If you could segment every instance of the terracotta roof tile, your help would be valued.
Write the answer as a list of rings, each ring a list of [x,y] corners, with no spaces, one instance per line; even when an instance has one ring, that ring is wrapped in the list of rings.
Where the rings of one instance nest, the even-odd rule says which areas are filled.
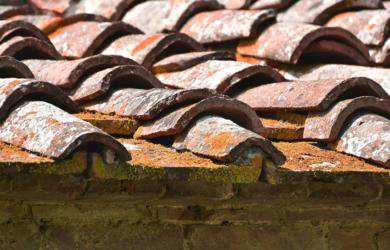
[[[294,0],[257,0],[253,2],[253,3],[250,7],[250,9],[266,9],[270,8],[279,10],[284,9],[294,2]]]
[[[222,96],[215,96],[200,101],[196,103],[185,106],[175,110],[151,122],[141,126],[136,132],[134,136],[136,138],[150,139],[159,137],[177,135],[181,133],[190,123],[194,119],[202,113],[214,114],[223,116],[232,120],[249,130],[259,133],[262,131],[262,126],[255,112],[246,105],[234,99],[232,99]]]
[[[83,21],[73,23],[57,29],[48,36],[59,52],[65,57],[70,58],[80,58],[93,55],[98,52],[97,50],[102,46],[109,42],[113,37],[117,37],[118,35],[135,34],[141,33],[139,30],[129,25],[122,22],[105,22]]]
[[[145,89],[138,89],[127,88],[111,91],[105,98],[101,98],[84,106],[84,109],[91,111],[96,111],[105,114],[112,114],[134,118],[142,120],[149,120],[153,119],[170,108],[186,103],[199,101],[205,98],[213,96],[214,92],[207,89],[179,90],[172,90],[157,88],[147,90]]]
[[[352,94],[354,90],[362,90],[358,94],[364,93],[383,98],[389,98],[388,94],[375,82],[367,78],[352,78],[348,79],[331,79],[304,81],[304,80],[274,83],[262,85],[249,89],[237,96],[237,99],[247,104],[257,111],[268,111],[321,111],[326,110],[335,102],[344,95]]]
[[[98,129],[88,123],[81,120],[48,103],[40,101],[28,101],[23,103],[11,112],[0,126],[0,140],[25,149],[47,156],[57,159],[63,159],[70,155],[79,146],[91,143],[101,144],[115,152],[121,160],[129,160],[130,156],[126,149],[117,141],[112,137]]]
[[[4,56],[0,58],[0,78],[14,78],[12,77],[19,78],[34,78],[33,74],[27,66],[21,62],[17,60],[12,57],[8,57]]]
[[[129,59],[119,56],[113,56],[98,55],[76,60],[25,60],[23,61],[32,71],[36,79],[50,82],[64,89],[73,89],[79,82],[82,78],[103,69],[113,67],[119,65],[133,65],[137,63]]]
[[[102,70],[90,75],[83,80],[70,94],[72,100],[78,103],[83,103],[100,97],[106,94],[110,88],[120,87],[123,88],[129,87],[145,89],[152,88],[162,88],[162,83],[143,67],[136,65],[122,65]]]
[[[350,154],[362,158],[376,162],[386,167],[390,167],[390,139],[389,141],[390,125],[389,118],[382,117],[382,116],[369,113],[363,113],[355,116],[345,127],[338,142],[333,147],[338,151]]]
[[[231,10],[219,10],[215,11],[203,12],[198,14],[193,17],[184,25],[180,31],[192,37],[202,43],[211,43],[231,41],[256,36],[260,26],[274,18],[275,14],[272,10],[262,10],[258,11],[252,10],[243,10],[239,11]]]
[[[154,73],[164,73],[168,72],[181,71],[192,67],[206,61],[213,60],[235,60],[235,54],[223,51],[203,51],[201,52],[192,52],[172,55],[159,61],[154,64],[152,69]]]
[[[283,154],[273,146],[271,142],[257,134],[250,131],[238,125],[230,120],[219,117],[209,116],[204,116],[196,121],[185,133],[176,138],[173,147],[179,150],[189,150],[197,154],[228,162],[234,161],[245,155],[253,155],[245,160],[254,161],[259,161],[264,160],[257,157],[260,151],[260,155],[266,153],[265,158],[269,158],[277,164],[284,164],[285,158]],[[229,143],[222,143],[226,141]]]
[[[82,14],[86,13],[90,14],[99,15],[111,20],[119,20],[125,13],[125,12],[137,2],[140,0],[112,0],[108,1],[104,0],[82,0],[77,3],[73,5],[68,9],[67,14]]]
[[[225,93],[230,90],[239,89],[249,87],[246,85],[258,85],[271,82],[283,81],[284,79],[278,72],[267,66],[252,65],[247,63],[232,61],[210,60],[182,71],[167,73],[157,74],[157,76],[165,86],[177,88],[207,88],[215,90],[220,93]]]
[[[358,111],[364,110],[383,115],[386,117],[390,117],[390,98],[386,99],[382,99],[370,96],[362,96],[356,98],[343,100],[337,103],[332,107],[326,111],[322,112],[314,112],[309,114],[305,122],[305,125],[303,137],[304,139],[320,141],[318,140],[333,141],[337,139],[341,131],[343,125],[350,116]]]
[[[142,35],[131,35],[123,36],[108,44],[104,50],[103,48],[102,54],[111,55],[121,55],[132,59],[147,68],[151,68],[156,61],[160,60],[162,55],[169,56],[170,54],[187,52],[200,51],[203,49],[201,45],[187,35],[178,33],[168,34],[156,33],[158,34]]]
[[[239,54],[266,59],[284,63],[297,64],[302,57],[306,54],[310,54],[317,55],[322,53],[327,56],[333,54],[336,59],[339,57],[352,63],[365,65],[369,63],[369,56],[367,47],[351,33],[343,29],[317,26],[308,24],[292,23],[277,23],[267,28],[257,39],[241,41],[237,49]]]
[[[248,7],[253,0],[216,0],[221,4],[222,4],[228,9],[239,9],[243,8]]]
[[[33,13],[33,9],[28,5],[0,5],[0,19],[6,19],[13,16],[18,15],[25,14],[29,14]],[[2,1],[0,4],[3,4]]]
[[[333,79],[338,79],[354,77],[367,77],[375,81],[390,95],[390,69],[379,68],[367,67],[350,65],[332,64],[327,65],[320,65],[309,67],[306,69],[300,70],[296,70],[296,74],[299,75],[300,79],[305,80]],[[294,70],[290,71],[293,75]]]
[[[50,0],[28,0],[32,5],[40,9],[50,11],[59,14],[63,14],[69,8],[72,1],[73,0],[54,0],[56,1]]]
[[[318,24],[325,24],[326,21],[334,15],[341,12],[346,11],[353,9],[360,8],[373,9],[378,8],[382,5],[381,0],[331,0],[327,1],[317,0],[301,0],[298,1],[284,12],[278,16],[278,21],[291,22],[298,22]]]

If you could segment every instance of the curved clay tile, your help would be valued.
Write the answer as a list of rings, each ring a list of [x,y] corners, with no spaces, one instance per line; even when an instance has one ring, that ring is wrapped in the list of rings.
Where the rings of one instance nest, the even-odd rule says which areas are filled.
[[[333,27],[340,27],[345,29],[351,32],[365,44],[369,46],[379,46],[383,45],[387,38],[389,34],[390,28],[390,12],[386,10],[381,9],[379,10],[364,10],[353,12],[348,12],[337,15],[331,19],[327,22],[326,26]]]
[[[219,10],[215,11],[203,12],[198,14],[193,17],[182,27],[181,32],[182,32],[192,37],[200,43],[211,43],[231,41],[246,38],[253,37],[257,35],[259,27],[266,22],[272,20],[275,15],[273,10],[261,10],[257,11],[253,10]]]
[[[290,5],[294,0],[256,0],[250,7],[250,9],[268,9],[270,8],[278,10],[284,9]]]
[[[170,7],[169,1],[159,1],[145,1],[137,5],[132,8],[126,13],[122,19],[122,21],[134,26],[142,31],[147,34],[152,34],[162,32],[164,29],[164,22],[165,18],[169,15]]]
[[[73,0],[28,0],[28,2],[37,8],[43,10],[54,12],[58,14],[63,14],[69,7],[72,1]]]
[[[303,138],[308,140],[335,141],[337,138],[345,122],[352,114],[362,110],[382,115],[386,117],[390,117],[390,101],[388,100],[378,98],[369,96],[363,96],[352,99],[347,99],[339,102],[329,109],[325,111],[321,112],[310,113],[306,119],[304,129]]]
[[[191,16],[193,16],[202,11],[209,11],[213,10],[222,9],[223,5],[219,4],[218,1],[212,0],[169,0],[170,7],[170,11],[169,11],[167,16],[164,20],[164,31],[179,31],[180,29],[186,22]]]
[[[60,107],[69,112],[74,113],[79,111],[78,106],[62,91],[57,87],[49,83],[29,79],[13,78],[5,78],[0,80],[0,122],[4,120],[8,116],[12,109],[14,109],[18,102],[27,98],[39,99],[45,101],[50,102]]]
[[[233,10],[245,8],[249,6],[253,1],[254,0],[216,0],[221,4],[227,9],[235,9]]]
[[[16,15],[31,14],[33,11],[29,5],[0,5],[0,19],[6,19]]]
[[[182,71],[168,73],[156,74],[157,78],[165,85],[170,87],[187,89],[192,88],[207,88],[215,90],[220,93],[225,93],[232,89],[244,89],[250,86],[260,85],[265,83],[285,81],[284,79],[278,72],[267,66],[253,65],[248,63],[233,61],[226,61],[210,60]]]
[[[322,65],[316,66],[298,73],[301,80],[309,80],[332,79],[342,79],[354,77],[366,77],[371,79],[375,81],[390,95],[390,69],[377,68],[371,67],[358,66],[337,64],[330,64],[326,65]]]
[[[31,23],[19,20],[0,20],[0,42],[3,42],[11,38],[16,36],[29,37],[34,37],[38,39],[48,43],[51,44],[50,40],[47,37],[44,33]]]
[[[0,78],[10,78],[14,77],[19,78],[34,78],[33,74],[27,66],[21,62],[17,60],[12,57],[4,56],[0,56]]]
[[[261,136],[238,125],[230,120],[214,116],[205,116],[198,119],[183,133],[176,138],[173,147],[179,150],[188,150],[194,153],[224,162],[232,162],[241,157],[257,155],[265,158],[269,158],[275,163],[279,165],[283,164],[285,160],[284,156],[279,150],[274,147],[270,141]]]
[[[168,34],[159,34],[145,35],[131,35],[120,37],[107,46],[102,52],[102,54],[111,55],[121,55],[132,59],[149,69],[158,60],[162,60],[161,55],[166,57],[175,54],[186,52],[199,51],[203,50],[203,47],[198,43],[187,35],[178,33]]]
[[[354,9],[373,9],[382,7],[381,0],[330,0],[326,1],[320,0],[300,0],[285,11],[287,12],[278,15],[278,21],[289,22],[294,22],[309,23],[321,25],[324,24],[330,18],[338,13]]]
[[[42,155],[61,160],[67,157],[78,148],[90,144],[96,146],[101,145],[112,150],[121,160],[128,160],[131,158],[125,147],[112,137],[87,122],[75,117],[56,107],[51,104],[40,101],[26,101],[13,110],[0,126],[0,140],[7,143],[14,145]]]
[[[152,122],[145,124],[138,128],[133,138],[149,139],[180,134],[196,117],[202,114],[208,114],[212,113],[218,115],[231,119],[240,125],[248,129],[257,133],[261,133],[263,129],[262,125],[256,114],[249,106],[234,99],[223,96],[214,96],[216,97],[211,97],[178,109],[159,118]]]
[[[110,20],[119,20],[125,13],[129,8],[139,0],[109,0],[111,1],[103,0],[82,0],[70,7],[66,14],[84,14],[82,13],[92,14],[105,17]]]
[[[154,73],[162,73],[178,71],[184,70],[194,66],[201,63],[211,60],[235,60],[235,54],[223,51],[204,51],[202,52],[192,52],[174,55],[173,55],[155,63],[152,69]]]
[[[128,87],[133,88],[147,89],[152,88],[163,88],[162,84],[151,72],[147,71],[144,67],[136,65],[122,65],[102,70],[91,75],[81,82],[70,95],[72,100],[78,103],[84,103],[105,95],[109,90],[111,88],[124,88]]]
[[[50,39],[59,52],[65,57],[70,58],[79,58],[93,55],[101,47],[116,37],[131,34],[138,34],[142,32],[129,25],[122,22],[104,22],[84,21],[80,21],[59,28],[49,35]]]
[[[62,57],[54,47],[51,43],[46,42],[33,37],[26,37],[16,36],[0,44],[0,55],[5,56],[10,56],[14,57],[19,60],[28,59],[62,59]]]
[[[351,118],[348,123],[344,127],[339,140],[331,146],[333,148],[340,152],[349,154],[378,163],[386,167],[390,167],[390,124],[390,120],[379,115],[366,113],[360,113]]]
[[[370,51],[369,49],[371,59],[374,63],[379,65],[388,66],[390,65],[390,38],[388,38],[382,48],[370,48]]]
[[[360,77],[343,80],[339,79],[318,80],[306,81],[301,80],[295,81],[274,83],[262,85],[248,90],[235,97],[239,100],[247,104],[257,111],[264,111],[268,112],[281,111],[322,111],[326,110],[337,100],[345,95],[352,96],[370,95],[388,99],[388,94],[375,82],[367,78]]]
[[[343,60],[347,60],[354,63],[365,64],[369,64],[369,55],[367,47],[351,33],[341,28],[333,27],[324,27],[307,24],[297,23],[276,23],[265,30],[257,39],[242,41],[238,46],[237,50],[239,54],[271,60],[284,63],[297,64],[298,62],[305,53],[321,54],[325,54],[327,58],[339,56]],[[313,55],[314,59],[317,56]]]
[[[155,118],[163,112],[180,104],[186,104],[196,102],[214,95],[216,93],[207,89],[173,90],[157,88],[147,90],[126,88],[112,91],[106,97],[99,99],[92,103],[85,105],[83,109],[98,112],[104,114],[112,114],[130,117],[142,120],[150,120]]]
[[[14,16],[9,20],[15,20],[24,21],[32,24],[38,28],[43,32],[47,34],[51,32],[55,29],[60,26],[61,23],[63,18],[59,16],[56,16],[48,14],[42,14],[38,15],[20,15]]]
[[[136,63],[130,59],[118,56],[113,56],[98,55],[76,60],[25,60],[23,61],[30,69],[33,73],[36,79],[50,82],[61,88],[68,89],[75,87],[80,79],[98,71],[103,69],[120,65],[134,65]]]

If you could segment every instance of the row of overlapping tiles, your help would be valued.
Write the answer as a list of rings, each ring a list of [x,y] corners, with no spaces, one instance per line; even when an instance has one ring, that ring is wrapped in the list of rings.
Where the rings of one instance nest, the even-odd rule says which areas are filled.
[[[349,1],[343,5],[343,1],[299,1],[282,13],[276,14],[275,10],[228,10],[216,1],[147,1],[136,4],[132,1],[92,1],[84,0],[75,5],[70,4],[68,10],[55,8],[50,13],[37,10],[50,7],[50,1],[33,1],[37,6],[4,6],[3,17],[9,19],[1,22],[0,54],[23,60],[23,64],[10,58],[2,58],[5,74],[49,82],[61,88],[64,92],[47,83],[8,78],[3,80],[3,123],[0,135],[3,141],[55,158],[65,157],[80,144],[96,142],[111,148],[123,159],[129,159],[127,152],[116,140],[94,127],[45,102],[27,101],[11,111],[24,96],[42,96],[70,112],[87,111],[131,117],[142,122],[134,135],[135,138],[150,139],[174,137],[170,145],[179,150],[186,150],[218,160],[232,161],[245,151],[255,147],[279,164],[285,160],[283,156],[265,137],[286,140],[310,140],[324,142],[329,147],[389,166],[390,152],[389,123],[389,69],[368,67],[368,65],[389,63],[387,58],[378,61],[376,52],[380,51],[386,54],[386,44],[389,13],[381,8],[381,1]],[[324,24],[328,19],[330,24],[360,26],[355,35],[343,28],[326,27],[306,23]],[[377,10],[363,10],[332,17],[334,6],[338,6],[338,12],[350,8],[377,8]],[[380,13],[380,19],[355,17],[362,11]],[[328,60],[364,66],[340,65],[314,65],[314,63]],[[239,1],[229,1],[228,6],[237,6]],[[286,7],[288,1],[280,1],[280,7]],[[114,22],[107,19],[121,19],[126,22]],[[54,12],[63,12],[65,16],[56,16]],[[28,23],[19,20],[29,21],[40,29]]]

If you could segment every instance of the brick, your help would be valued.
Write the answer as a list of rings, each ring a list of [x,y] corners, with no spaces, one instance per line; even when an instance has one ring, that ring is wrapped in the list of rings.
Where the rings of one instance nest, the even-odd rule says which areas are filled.
[[[276,250],[281,249],[298,249],[302,250],[307,249],[313,250],[318,249],[324,249],[324,239],[320,230],[313,228],[291,228],[293,227],[274,229],[264,228],[260,226],[199,226],[193,227],[190,237],[190,244],[193,250],[204,249],[222,249],[227,250],[244,249],[248,250],[255,249],[271,249]]]
[[[378,250],[390,250],[390,230],[386,231],[385,231],[378,234],[377,244],[378,246]]]
[[[369,230],[365,231],[357,231],[352,229],[348,230],[344,229],[336,229],[329,232],[329,245],[330,249],[335,250],[348,250],[352,249],[357,250],[370,250],[370,249],[374,250],[375,248],[373,233]]]
[[[136,225],[131,225],[124,223],[113,225],[108,224],[86,225],[74,224],[52,225],[48,225],[43,244],[45,249],[163,249],[161,250],[183,249],[183,232],[179,226],[169,225],[160,225],[154,224],[144,225],[140,224]]]
[[[381,189],[381,185],[373,185],[371,184],[361,185],[361,183],[344,183],[340,184],[334,183],[329,183],[313,182],[315,183],[310,183],[309,188],[309,197],[312,198],[328,199],[333,198],[340,199],[344,199],[347,197],[351,198],[368,199],[375,199],[378,195]]]
[[[293,198],[307,198],[307,191],[305,186],[301,184],[297,185],[285,184],[275,185],[271,185],[267,183],[258,182],[258,183],[243,184],[239,184],[238,190],[238,197],[241,198],[253,199],[266,198],[274,198],[278,199]]]
[[[0,225],[0,249],[39,249],[40,244],[40,240],[39,227],[33,223],[28,221],[17,221],[17,222],[5,224]]]
[[[233,189],[233,185],[230,183],[206,182],[194,182],[178,181],[173,182],[167,182],[167,188],[166,197],[193,196],[198,196],[212,198],[227,199],[231,198],[234,194]]]
[[[13,220],[18,219],[22,219],[27,217],[26,207],[20,202],[16,202],[0,201],[0,224],[6,223]]]

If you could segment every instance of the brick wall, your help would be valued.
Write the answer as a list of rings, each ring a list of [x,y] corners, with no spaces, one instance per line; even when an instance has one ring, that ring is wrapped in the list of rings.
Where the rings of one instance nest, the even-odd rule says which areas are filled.
[[[0,177],[0,249],[7,249],[225,249],[390,249],[390,186],[385,184],[343,183],[323,183],[319,182],[271,185],[266,183],[242,184],[165,181],[154,182],[150,181],[136,182],[111,180],[103,181],[74,176],[21,175],[10,177]]]

